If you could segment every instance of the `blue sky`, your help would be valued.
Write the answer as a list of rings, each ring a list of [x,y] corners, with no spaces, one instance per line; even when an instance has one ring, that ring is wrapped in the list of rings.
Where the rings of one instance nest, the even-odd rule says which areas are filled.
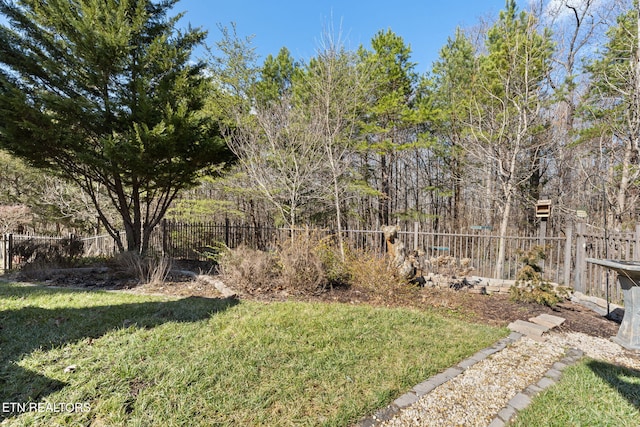
[[[412,47],[412,60],[417,63],[417,71],[422,72],[428,70],[449,37],[453,35],[457,27],[467,28],[476,25],[481,17],[495,17],[505,5],[505,0],[394,0],[390,1],[372,0],[365,1],[341,0],[284,0],[267,2],[263,0],[228,0],[221,2],[206,0],[182,0],[177,3],[173,12],[185,12],[184,22],[209,31],[208,43],[212,45],[221,38],[218,24],[228,27],[234,21],[240,36],[254,35],[253,45],[262,59],[269,54],[275,55],[285,45],[296,59],[307,59],[314,55],[324,29],[332,26],[337,32],[341,27],[344,44],[349,48],[355,49],[362,44],[369,48],[371,38],[380,30],[390,29]],[[523,3],[518,0],[518,7],[522,9]]]

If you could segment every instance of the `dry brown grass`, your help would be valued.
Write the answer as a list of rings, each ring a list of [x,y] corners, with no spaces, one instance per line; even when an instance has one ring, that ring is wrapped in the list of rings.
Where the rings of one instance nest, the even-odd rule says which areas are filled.
[[[251,293],[259,291],[273,291],[278,289],[278,285],[279,268],[277,259],[273,253],[256,250],[243,245],[231,250],[226,249],[217,254],[216,259],[220,275],[235,288]]]
[[[269,292],[284,290],[294,294],[312,294],[324,291],[330,284],[329,272],[325,260],[330,258],[327,251],[328,246],[325,240],[317,233],[310,232],[296,235],[279,243],[274,251],[260,251],[243,246],[233,249],[225,248],[215,256],[219,272],[231,286],[248,293]]]
[[[347,264],[347,269],[349,273],[349,284],[355,289],[362,289],[372,303],[381,304],[387,306],[402,305],[404,301],[415,301],[419,296],[420,287],[410,282],[399,273],[398,269],[393,266],[390,259],[372,251],[358,251],[350,255]]]
[[[165,282],[170,272],[172,265],[170,258],[163,256],[144,256],[135,252],[124,252],[116,255],[112,261],[116,269],[119,270],[122,274],[136,278],[140,284],[157,284]]]
[[[217,255],[218,270],[230,286],[249,293],[270,292],[283,290],[291,294],[310,295],[321,293],[334,286],[352,286],[383,295],[400,292],[408,288],[406,280],[402,278],[386,258],[371,251],[350,251],[344,261],[333,238],[311,230],[307,231],[279,243],[274,251],[267,252],[241,247],[234,249],[226,249]]]
[[[279,245],[277,252],[277,256],[280,267],[280,279],[283,287],[290,291],[305,294],[311,294],[324,291],[329,286],[328,265],[323,259],[323,255],[327,255],[326,249],[330,247],[325,240],[316,232],[309,231],[286,240]]]
[[[405,286],[407,281],[401,277],[397,269],[393,267],[388,257],[382,256],[371,251],[364,251],[360,250],[349,254],[346,267],[350,278],[349,283],[354,286],[371,291],[392,291]]]

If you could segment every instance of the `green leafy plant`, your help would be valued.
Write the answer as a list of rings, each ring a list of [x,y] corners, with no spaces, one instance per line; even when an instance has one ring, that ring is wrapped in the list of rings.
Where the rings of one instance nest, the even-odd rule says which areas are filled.
[[[339,248],[334,240],[333,236],[327,236],[317,241],[313,248],[314,254],[318,257],[324,268],[329,287],[347,285],[351,282],[351,273],[348,267],[348,262],[342,260]],[[347,248],[347,258],[350,258],[351,254]]]

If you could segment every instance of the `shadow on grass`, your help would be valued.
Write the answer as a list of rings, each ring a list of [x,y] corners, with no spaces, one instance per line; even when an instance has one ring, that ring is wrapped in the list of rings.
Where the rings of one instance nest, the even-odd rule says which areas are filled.
[[[238,304],[236,299],[216,299],[197,297],[189,297],[180,300],[118,304],[77,308],[61,308],[49,309],[36,306],[26,306],[16,310],[0,310],[0,404],[36,402],[67,385],[61,382],[21,367],[17,363],[25,356],[37,349],[45,351],[68,344],[91,339],[97,339],[111,331],[132,326],[140,328],[152,328],[168,322],[194,322],[204,319]],[[30,296],[44,296],[58,294],[93,293],[89,291],[83,291],[37,287],[5,286],[0,285],[0,299],[10,297],[28,300]],[[0,406],[0,420],[16,414],[6,413]]]
[[[638,410],[640,410],[640,371],[611,364],[596,360],[587,362],[587,366],[598,376],[604,380],[615,390]]]

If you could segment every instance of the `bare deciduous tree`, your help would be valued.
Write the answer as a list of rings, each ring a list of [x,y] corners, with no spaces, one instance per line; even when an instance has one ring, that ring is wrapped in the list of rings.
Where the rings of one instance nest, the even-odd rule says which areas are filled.
[[[640,176],[640,67],[639,63],[640,51],[638,39],[638,7],[636,1],[636,6],[619,15],[616,24],[608,29],[606,43],[601,50],[588,64],[586,68],[590,78],[590,84],[588,94],[583,103],[584,119],[588,125],[585,134],[601,144],[604,150],[600,150],[601,155],[609,158],[607,191],[613,210],[610,223],[620,228],[626,218],[631,218],[634,212],[638,186],[637,181]]]
[[[502,277],[505,248],[505,239],[511,219],[514,202],[520,187],[529,180],[538,167],[539,154],[546,141],[539,137],[545,126],[541,112],[548,96],[543,85],[548,76],[552,47],[548,34],[538,32],[537,22],[533,15],[523,12],[517,14],[515,2],[510,1],[497,22],[488,32],[486,44],[488,53],[480,58],[477,73],[477,86],[469,111],[469,129],[473,136],[468,142],[466,150],[479,164],[489,166],[489,177],[495,177],[498,205],[500,212],[498,259],[494,277]]]
[[[0,205],[0,234],[3,234],[16,231],[21,226],[27,225],[32,220],[32,214],[29,208],[24,205]]]
[[[319,198],[318,189],[319,173],[325,166],[320,160],[323,156],[322,148],[310,133],[304,118],[300,113],[300,109],[291,104],[289,95],[266,106],[255,108],[252,114],[238,123],[226,132],[228,145],[237,156],[245,171],[262,195],[266,199],[276,208],[282,218],[289,227],[298,226],[298,218],[305,205]]]
[[[326,164],[328,171],[328,194],[335,210],[335,220],[341,256],[345,259],[345,251],[342,233],[344,223],[342,205],[348,185],[349,172],[353,170],[351,163],[355,152],[359,118],[365,104],[369,81],[365,70],[359,66],[357,56],[352,52],[347,51],[338,35],[325,32],[321,45],[317,52],[316,57],[311,60],[302,78],[299,95],[304,99],[305,108],[308,113],[311,132],[323,151],[323,155],[319,160]]]

